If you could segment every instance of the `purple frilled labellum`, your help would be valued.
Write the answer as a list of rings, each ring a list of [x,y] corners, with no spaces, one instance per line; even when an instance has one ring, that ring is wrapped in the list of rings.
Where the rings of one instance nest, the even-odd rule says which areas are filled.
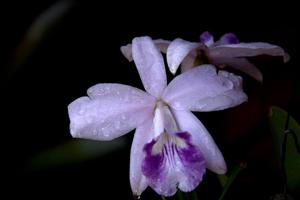
[[[206,169],[205,160],[199,148],[191,143],[191,136],[186,132],[180,132],[174,134],[162,133],[156,140],[154,139],[149,143],[145,145],[144,150],[146,154],[145,158],[142,164],[142,172],[147,177],[149,185],[157,191],[166,196],[175,193],[177,187],[183,191],[188,191],[197,186],[201,181]],[[161,181],[166,180],[168,181]]]
[[[167,48],[168,43],[162,40],[155,44],[150,37],[138,37],[133,39],[132,44],[126,46],[122,52],[134,61],[146,92],[127,85],[112,83],[106,83],[98,84],[88,89],[88,96],[81,97],[72,102],[68,107],[70,122],[70,130],[73,137],[97,140],[111,140],[136,129],[131,148],[130,163],[130,182],[133,193],[139,195],[149,186],[161,195],[168,196],[174,195],[178,188],[185,192],[193,190],[201,181],[206,168],[221,175],[226,172],[226,165],[221,152],[204,126],[191,111],[212,111],[224,109],[238,105],[246,101],[247,97],[242,88],[242,78],[221,70],[217,72],[214,66],[210,65],[199,66],[177,76],[167,85],[167,81],[164,60],[159,48]],[[176,59],[170,55],[168,59]]]

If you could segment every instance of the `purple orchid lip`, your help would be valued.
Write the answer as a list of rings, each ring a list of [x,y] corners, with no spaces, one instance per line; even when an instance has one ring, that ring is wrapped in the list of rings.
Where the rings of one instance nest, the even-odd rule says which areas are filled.
[[[200,36],[200,41],[208,46],[209,46],[213,43],[213,39],[214,40],[212,35],[207,31],[205,32],[203,32]]]
[[[144,146],[144,151],[146,155],[142,165],[142,172],[147,179],[149,184],[156,192],[165,196],[170,196],[176,194],[177,187],[184,192],[192,191],[201,181],[206,169],[205,161],[201,152],[198,148],[191,143],[191,137],[189,133],[185,132],[179,132],[172,135],[164,133],[154,140]]]
[[[239,40],[235,34],[231,33],[227,33],[225,34],[221,37],[219,41],[220,43],[220,45],[225,44],[236,44],[240,43]]]

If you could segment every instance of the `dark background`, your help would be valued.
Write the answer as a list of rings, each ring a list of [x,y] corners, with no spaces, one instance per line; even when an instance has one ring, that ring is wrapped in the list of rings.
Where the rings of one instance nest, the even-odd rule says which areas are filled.
[[[263,10],[248,11],[241,9],[221,13],[213,7],[200,6],[196,4],[176,4],[177,8],[155,4],[147,5],[113,3],[109,5],[94,4],[76,0],[76,4],[45,38],[40,42],[35,50],[21,63],[16,64],[16,59],[27,30],[37,17],[57,1],[31,1],[21,2],[14,1],[3,7],[5,15],[2,26],[1,48],[3,52],[1,62],[1,94],[2,112],[1,133],[2,175],[5,185],[4,190],[10,194],[42,199],[46,197],[77,197],[82,195],[89,200],[94,196],[98,199],[132,199],[129,183],[129,156],[132,133],[125,136],[128,145],[119,151],[111,153],[103,157],[76,164],[38,170],[28,169],[28,164],[35,155],[70,140],[67,105],[75,99],[86,94],[86,89],[97,83],[121,83],[143,88],[133,63],[128,63],[119,50],[120,46],[130,43],[133,37],[147,35],[156,38],[171,40],[179,37],[196,42],[203,31],[210,31],[217,39],[226,32],[234,32],[242,42],[262,41],[280,45],[291,55],[290,63],[283,64],[282,59],[262,56],[251,59],[264,74],[264,83],[259,83],[239,72],[234,72],[243,76],[245,92],[249,95],[249,101],[238,107],[219,112],[201,113],[197,115],[215,139],[223,153],[229,169],[241,162],[247,162],[247,166],[229,192],[227,199],[266,199],[281,191],[281,184],[274,158],[268,124],[269,105],[276,105],[291,110],[291,114],[299,121],[299,83],[297,79],[299,32],[293,22],[293,16],[282,17],[277,11],[267,13]],[[213,173],[208,172],[199,187],[198,194],[201,199],[218,199],[221,189]],[[142,199],[160,199],[151,189],[147,189]],[[291,104],[291,96],[294,91],[296,95]]]

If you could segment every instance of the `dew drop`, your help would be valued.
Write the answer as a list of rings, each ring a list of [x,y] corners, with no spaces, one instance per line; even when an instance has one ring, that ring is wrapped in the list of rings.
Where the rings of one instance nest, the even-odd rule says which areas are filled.
[[[180,108],[181,106],[182,105],[178,102],[175,102],[174,105],[175,108]]]
[[[115,127],[117,130],[120,129],[121,122],[117,120],[115,123]]]
[[[222,85],[230,89],[234,88],[232,87],[234,86],[232,81],[227,80],[223,82]]]
[[[86,111],[87,110],[83,107],[81,107],[78,112],[79,115],[83,115]]]
[[[131,90],[131,94],[134,95],[138,95],[139,93],[135,90]]]

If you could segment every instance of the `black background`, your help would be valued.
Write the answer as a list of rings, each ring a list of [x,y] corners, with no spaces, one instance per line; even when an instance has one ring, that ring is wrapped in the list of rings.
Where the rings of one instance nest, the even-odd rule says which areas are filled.
[[[63,143],[71,138],[68,125],[67,105],[75,99],[86,94],[86,89],[94,84],[107,82],[127,84],[143,88],[133,63],[128,63],[119,50],[120,46],[130,43],[134,37],[148,35],[153,38],[174,39],[178,37],[197,42],[200,33],[207,30],[214,34],[216,39],[226,32],[234,32],[242,42],[262,41],[280,45],[291,55],[291,61],[284,65],[281,58],[259,57],[252,60],[264,74],[264,84],[258,83],[241,73],[235,72],[244,77],[244,88],[249,97],[249,102],[235,108],[219,112],[197,114],[213,136],[223,152],[229,168],[242,161],[246,161],[248,166],[230,192],[227,199],[268,199],[271,195],[280,192],[280,183],[277,170],[274,165],[267,121],[269,105],[277,105],[287,109],[291,106],[291,113],[299,122],[299,94],[294,98],[294,102],[290,104],[290,98],[293,92],[293,84],[299,85],[297,79],[299,32],[293,22],[295,16],[281,14],[286,11],[283,6],[280,12],[269,7],[267,12],[259,6],[246,10],[247,5],[242,5],[241,9],[223,10],[221,6],[209,6],[199,3],[175,3],[167,6],[153,3],[127,4],[127,2],[119,3],[103,4],[78,1],[76,5],[50,35],[46,37],[31,56],[20,66],[14,65],[16,52],[28,28],[41,13],[56,1],[31,1],[21,2],[13,1],[1,8],[5,9],[2,27],[1,48],[3,52],[1,62],[1,97],[2,107],[1,138],[2,170],[5,189],[11,195],[19,195],[43,199],[47,197],[75,197],[82,195],[89,200],[94,196],[98,199],[132,199],[129,183],[129,159],[130,145],[124,149],[101,158],[76,165],[38,171],[25,171],[25,166],[34,155]],[[221,191],[212,173],[208,172],[199,188],[198,195],[203,199],[216,199]],[[160,199],[148,188],[143,197],[145,199]],[[129,145],[133,134],[131,133],[125,136]]]

